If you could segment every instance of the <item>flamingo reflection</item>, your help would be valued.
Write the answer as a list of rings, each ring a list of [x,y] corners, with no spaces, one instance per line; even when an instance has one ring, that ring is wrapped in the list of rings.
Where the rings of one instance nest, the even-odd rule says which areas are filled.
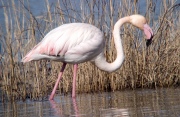
[[[64,115],[63,110],[63,108],[59,107],[59,104],[53,100],[50,100],[51,107],[55,110],[56,113],[54,113],[58,116],[63,116]],[[77,105],[76,98],[69,98],[72,99],[72,103],[74,112],[74,114],[71,114],[70,112],[70,116],[80,117],[78,116],[80,116],[79,113],[78,106]]]

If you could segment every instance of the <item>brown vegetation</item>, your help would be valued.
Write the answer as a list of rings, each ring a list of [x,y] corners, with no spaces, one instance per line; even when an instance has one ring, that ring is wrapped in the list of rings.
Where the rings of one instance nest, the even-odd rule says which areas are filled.
[[[116,52],[114,48],[113,41],[111,43],[113,26],[118,19],[125,16],[138,13],[139,7],[136,0],[134,3],[126,0],[121,0],[121,3],[113,3],[117,0],[106,2],[105,0],[93,1],[88,0],[80,2],[80,7],[78,10],[71,0],[61,1],[61,0],[54,5],[49,4],[48,0],[46,0],[47,12],[39,16],[34,16],[26,3],[26,6],[23,0],[19,0],[15,6],[14,0],[10,0],[7,4],[12,7],[4,6],[3,8],[4,12],[5,28],[1,27],[0,40],[3,47],[3,51],[0,57],[1,68],[0,75],[0,86],[2,94],[2,99],[6,99],[11,100],[31,98],[32,99],[39,99],[47,97],[53,87],[62,64],[60,63],[42,60],[23,64],[18,61],[38,42],[42,39],[45,34],[54,28],[68,22],[83,22],[95,25],[104,32],[107,44],[105,53],[108,61],[113,61],[116,56]],[[108,73],[101,71],[89,62],[80,64],[78,73],[77,88],[77,93],[83,92],[112,91],[128,88],[146,88],[163,87],[178,86],[180,83],[180,64],[179,66],[180,58],[180,15],[178,11],[180,4],[174,4],[174,0],[161,1],[160,7],[158,15],[156,13],[156,3],[147,0],[146,9],[146,17],[153,29],[155,34],[151,45],[147,48],[142,34],[135,28],[129,25],[123,25],[121,38],[122,37],[125,56],[125,60],[121,68],[117,71],[113,73]],[[68,65],[63,75],[63,79],[59,86],[59,93],[67,93],[71,91],[72,83],[72,65]],[[1,0],[3,6],[4,5],[3,0]]]

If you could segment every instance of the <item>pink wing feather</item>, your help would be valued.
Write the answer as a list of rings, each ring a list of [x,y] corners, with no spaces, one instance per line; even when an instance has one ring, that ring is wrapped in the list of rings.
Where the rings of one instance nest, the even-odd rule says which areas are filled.
[[[79,23],[72,23],[68,24],[65,24],[61,26],[54,29],[47,34],[42,41],[33,48],[22,60],[22,62],[28,62],[34,60],[47,59],[65,62],[74,63],[78,63],[93,59],[96,56],[103,51],[104,45],[103,35],[101,31],[97,28],[89,24]]]

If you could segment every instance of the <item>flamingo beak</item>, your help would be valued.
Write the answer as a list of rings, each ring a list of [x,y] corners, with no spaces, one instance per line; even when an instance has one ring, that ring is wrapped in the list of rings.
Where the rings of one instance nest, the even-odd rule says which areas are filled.
[[[147,24],[145,24],[144,27],[144,33],[146,36],[147,41],[146,44],[147,48],[152,42],[153,34],[153,32],[149,25]]]
[[[152,39],[148,39],[146,42],[146,45],[147,47],[152,43]]]

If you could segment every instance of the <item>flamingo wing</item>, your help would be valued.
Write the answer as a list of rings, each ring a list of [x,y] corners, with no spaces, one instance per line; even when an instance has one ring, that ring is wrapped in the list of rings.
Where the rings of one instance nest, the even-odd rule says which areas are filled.
[[[101,31],[97,28],[96,27],[89,24],[81,23],[72,23],[68,24],[65,24],[61,26],[54,29],[47,34],[42,41],[33,48],[22,60],[24,62],[32,61],[33,60],[48,59],[65,62],[72,63],[79,63],[87,61],[92,59],[96,56],[103,51],[104,45],[103,35]]]

